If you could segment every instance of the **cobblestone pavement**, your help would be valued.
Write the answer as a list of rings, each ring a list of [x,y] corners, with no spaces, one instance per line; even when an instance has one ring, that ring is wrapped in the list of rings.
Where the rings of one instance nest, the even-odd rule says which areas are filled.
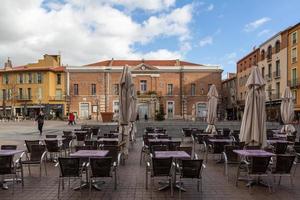
[[[277,200],[300,199],[300,168],[296,172],[294,180],[294,186],[290,185],[289,179],[285,178],[282,179],[281,185],[277,186],[275,192],[270,194],[266,187],[254,186],[252,190],[252,194],[250,194],[244,182],[240,182],[238,187],[234,186],[234,182],[236,171],[236,167],[230,167],[229,174],[229,181],[223,174],[223,164],[218,164],[210,157],[203,175],[203,193],[197,192],[195,182],[189,180],[185,182],[185,187],[187,192],[182,193],[182,199],[207,199],[254,200]],[[119,166],[118,175],[119,181],[117,190],[114,192],[112,179],[106,179],[106,183],[103,187],[102,191],[93,191],[90,199],[126,199],[130,200],[139,199],[178,199],[178,191],[174,191],[174,197],[170,197],[170,191],[156,191],[159,185],[156,179],[154,187],[150,187],[147,191],[145,188],[145,163],[141,167],[139,163],[141,144],[141,139],[138,139],[136,144],[131,148],[129,157],[125,166]],[[47,163],[48,172],[48,176],[43,175],[39,180],[38,168],[33,169],[32,176],[29,176],[25,168],[25,186],[23,190],[20,183],[15,185],[15,193],[12,195],[12,188],[9,184],[9,190],[4,190],[0,189],[0,200],[22,199],[27,200],[46,200],[57,199],[58,175],[58,168],[55,168],[53,163]],[[61,199],[68,199],[72,200],[83,199],[89,199],[88,190],[83,190],[82,193],[74,190],[66,188],[61,194]],[[23,148],[23,139],[26,135],[22,135],[24,136],[17,138],[12,137],[5,140],[1,136],[0,145],[5,143],[18,144],[19,148]],[[53,124],[47,124],[46,129],[53,130],[60,133],[62,128],[72,129],[75,127],[68,127],[64,124]],[[77,181],[71,181],[71,188],[76,186],[80,183]],[[14,130],[14,132],[31,131],[21,128],[24,130]],[[10,131],[7,127],[0,131],[2,134],[5,130]],[[27,134],[31,137],[35,132],[31,130],[32,134]],[[13,128],[15,129],[18,127],[14,125]]]

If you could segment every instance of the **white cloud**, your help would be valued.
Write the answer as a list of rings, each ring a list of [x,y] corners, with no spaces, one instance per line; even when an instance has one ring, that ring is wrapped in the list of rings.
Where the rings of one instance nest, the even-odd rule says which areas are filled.
[[[259,37],[270,33],[270,30],[269,29],[265,29],[261,31],[257,34]]]
[[[207,11],[212,11],[214,9],[214,5],[212,4],[211,4],[207,7]]]
[[[260,27],[271,20],[272,19],[268,17],[264,17],[262,18],[261,18],[252,22],[249,23],[245,25],[244,30],[244,31],[249,32],[253,31]]]
[[[43,54],[56,54],[61,51],[63,63],[78,65],[91,63],[97,61],[114,57],[115,59],[138,58],[144,57],[145,58],[157,56],[156,59],[171,58],[182,58],[185,52],[181,52],[183,46],[188,49],[186,44],[191,39],[189,25],[192,19],[193,11],[193,4],[189,4],[173,9],[175,0],[169,0],[141,1],[135,0],[131,1],[127,0],[119,1],[115,4],[116,0],[104,1],[97,1],[89,0],[85,1],[75,0],[68,0],[63,4],[58,1],[52,1],[45,5],[41,6],[42,0],[32,0],[20,1],[2,0],[0,8],[0,67],[4,62],[8,56],[12,58],[13,64],[18,65],[33,62],[42,57]],[[135,44],[140,44],[144,45],[155,40],[157,37],[173,37],[177,38],[179,45],[178,50],[174,50],[160,49],[142,53],[135,49]],[[141,22],[136,22],[129,13],[120,11],[112,5],[125,5],[128,9],[143,9],[147,11],[158,12]],[[150,7],[144,6],[149,2]],[[137,3],[133,6],[132,1]]]
[[[212,36],[208,36],[203,38],[199,41],[199,46],[201,47],[205,47],[203,46],[209,45],[213,43],[213,37]]]

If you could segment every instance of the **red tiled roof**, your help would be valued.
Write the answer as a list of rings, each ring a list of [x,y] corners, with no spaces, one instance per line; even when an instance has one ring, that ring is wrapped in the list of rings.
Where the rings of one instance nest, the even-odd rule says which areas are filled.
[[[111,61],[112,63],[111,67],[112,66],[123,66],[127,65],[132,66],[136,66],[140,64],[144,63],[148,65],[157,66],[176,66],[176,60],[104,60],[106,61],[101,61],[99,62],[86,65],[84,66],[110,66]],[[203,65],[184,61],[179,61],[180,63],[180,65],[191,66],[201,66]]]
[[[10,72],[27,71],[48,71],[61,72],[65,71],[65,67],[61,66],[49,67],[34,67],[20,66],[16,66],[18,67],[14,67],[10,70],[1,69],[0,72]]]

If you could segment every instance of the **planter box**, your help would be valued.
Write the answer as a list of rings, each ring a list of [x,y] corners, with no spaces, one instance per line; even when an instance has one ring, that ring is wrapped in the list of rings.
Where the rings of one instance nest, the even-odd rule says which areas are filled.
[[[113,117],[114,113],[112,112],[101,112],[102,121],[105,122],[112,122]]]

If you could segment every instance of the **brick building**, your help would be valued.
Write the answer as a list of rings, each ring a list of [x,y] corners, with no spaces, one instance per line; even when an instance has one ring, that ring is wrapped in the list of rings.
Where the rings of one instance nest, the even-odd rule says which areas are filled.
[[[237,120],[237,99],[236,85],[237,83],[236,78],[236,74],[234,73],[228,73],[226,79],[222,81],[222,105],[224,106],[225,112],[225,119],[230,120]]]
[[[75,112],[79,118],[85,118],[100,119],[100,112],[111,112],[118,113],[119,99],[119,82],[122,69],[126,64],[130,66],[138,97],[138,112],[141,120],[147,114],[148,118],[153,119],[157,110],[162,105],[167,118],[183,118],[187,119],[193,116],[204,119],[206,116],[206,112],[207,93],[211,84],[215,84],[219,92],[221,88],[221,76],[222,70],[217,66],[209,66],[198,64],[177,60],[116,60],[112,59],[91,64],[84,66],[69,66],[66,68],[67,74],[67,93],[70,98],[67,103],[71,112]]]

